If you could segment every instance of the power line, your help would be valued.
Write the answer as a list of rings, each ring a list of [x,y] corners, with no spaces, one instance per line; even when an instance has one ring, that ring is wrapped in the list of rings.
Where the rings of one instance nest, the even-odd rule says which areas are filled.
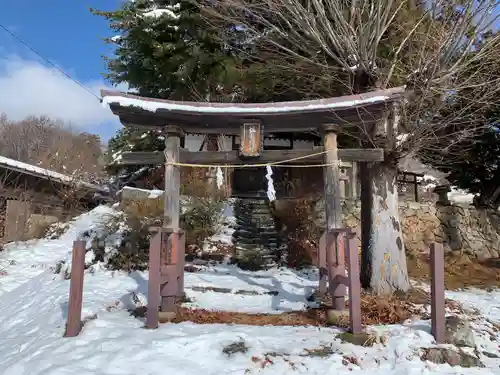
[[[67,73],[42,55],[13,32],[6,27],[0,23],[0,28],[2,29],[34,53],[42,59],[47,63],[57,70],[74,83],[75,83],[82,88],[92,95],[100,101],[102,99],[80,82],[72,77]]]

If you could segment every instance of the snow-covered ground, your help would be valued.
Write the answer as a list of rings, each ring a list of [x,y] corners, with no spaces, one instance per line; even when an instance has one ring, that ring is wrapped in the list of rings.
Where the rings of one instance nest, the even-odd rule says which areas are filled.
[[[147,273],[110,272],[98,265],[90,267],[85,274],[83,317],[86,321],[82,334],[75,338],[63,338],[67,309],[69,281],[53,271],[57,261],[68,259],[72,241],[83,232],[91,228],[95,231],[104,230],[107,220],[117,213],[110,208],[102,207],[75,220],[67,233],[57,240],[43,240],[9,245],[0,255],[0,341],[0,374],[12,375],[163,374],[301,374],[354,373],[375,375],[432,374],[499,374],[500,358],[479,354],[486,367],[467,369],[434,364],[420,360],[421,348],[434,347],[429,321],[414,321],[403,325],[368,327],[382,341],[371,347],[363,347],[341,342],[337,337],[339,330],[327,328],[226,325],[182,323],[161,325],[157,330],[144,330],[143,322],[127,313],[133,294],[142,295],[147,293]],[[272,270],[255,273],[244,272],[231,266],[215,266],[193,273],[186,273],[186,290],[192,306],[215,310],[270,313],[302,309],[307,306],[306,298],[317,283],[317,274],[284,270]],[[492,320],[500,322],[500,292],[452,292],[449,296],[482,311]],[[475,324],[475,339],[479,352],[498,353],[500,337],[485,320],[478,319]]]
[[[55,267],[58,261],[71,259],[72,242],[85,231],[93,230],[98,231],[103,229],[113,216],[117,214],[115,210],[106,206],[100,206],[91,212],[82,215],[70,223],[68,230],[58,239],[54,240],[45,239],[14,243],[7,244],[4,248],[4,252],[0,253],[0,296],[4,293],[12,290],[36,276],[47,271],[50,267]]]

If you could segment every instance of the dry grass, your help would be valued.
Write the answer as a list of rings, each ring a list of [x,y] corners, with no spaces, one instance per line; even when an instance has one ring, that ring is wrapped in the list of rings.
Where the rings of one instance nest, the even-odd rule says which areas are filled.
[[[164,207],[163,198],[156,198],[154,199],[122,199],[120,205],[123,212],[129,216],[143,220],[147,219],[152,220],[159,220],[163,219],[164,211]]]
[[[406,296],[402,298],[393,295],[383,298],[379,296],[375,296],[368,294],[363,294],[361,302],[361,317],[363,325],[390,324],[394,324],[401,323],[413,315],[418,315],[420,311],[410,299]]]
[[[326,326],[325,314],[319,309],[313,309],[302,312],[293,312],[278,314],[254,314],[230,312],[211,311],[200,309],[179,308],[178,315],[172,322],[177,323],[188,321],[198,324],[239,324],[257,326],[273,325],[276,326],[302,326],[306,325],[319,326]]]
[[[274,326],[332,326],[332,322],[328,320],[325,308],[315,308],[304,311],[286,312],[279,314],[253,314],[233,312],[210,311],[202,309],[195,309],[180,307],[177,315],[171,322],[176,323],[189,321],[198,324],[237,324],[257,326],[273,325]],[[421,314],[421,308],[415,304],[426,303],[421,294],[410,293],[403,297],[392,296],[384,298],[372,296],[366,294],[362,296],[361,306],[362,314],[362,321],[363,325],[389,324],[397,324],[402,322],[413,316]],[[338,319],[334,325],[343,328],[347,328],[349,324],[348,314]]]
[[[287,246],[287,258],[288,266],[294,268],[301,268],[312,264],[312,259],[315,249],[318,245],[322,230],[317,224],[318,219],[313,207],[313,199],[295,199],[293,200],[285,200],[274,204],[273,213],[280,227],[283,228],[282,234],[286,238]]]
[[[493,288],[500,287],[500,261],[492,259],[484,262],[479,262],[465,254],[461,253],[450,253],[445,255],[445,285],[447,290],[452,290],[470,287],[483,288]],[[430,279],[430,266],[428,257],[421,256],[408,259],[408,266],[410,277],[428,283]]]

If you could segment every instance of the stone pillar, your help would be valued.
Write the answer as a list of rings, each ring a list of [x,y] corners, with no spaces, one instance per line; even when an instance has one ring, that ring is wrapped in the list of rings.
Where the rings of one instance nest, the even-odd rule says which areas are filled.
[[[436,203],[438,204],[445,205],[450,205],[451,203],[447,195],[451,190],[450,186],[446,185],[439,185],[434,188],[433,192],[438,195],[438,199]]]

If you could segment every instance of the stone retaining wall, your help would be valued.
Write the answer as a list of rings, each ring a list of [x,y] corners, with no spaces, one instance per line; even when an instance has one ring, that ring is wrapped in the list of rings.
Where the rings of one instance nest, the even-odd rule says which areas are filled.
[[[445,251],[460,251],[477,256],[481,260],[499,257],[500,249],[500,213],[492,210],[479,210],[471,206],[408,202],[401,202],[399,207],[405,245],[408,251],[423,252],[427,251],[430,243],[436,241],[444,244]],[[344,224],[350,227],[356,227],[359,236],[360,202],[346,201],[343,210]]]

